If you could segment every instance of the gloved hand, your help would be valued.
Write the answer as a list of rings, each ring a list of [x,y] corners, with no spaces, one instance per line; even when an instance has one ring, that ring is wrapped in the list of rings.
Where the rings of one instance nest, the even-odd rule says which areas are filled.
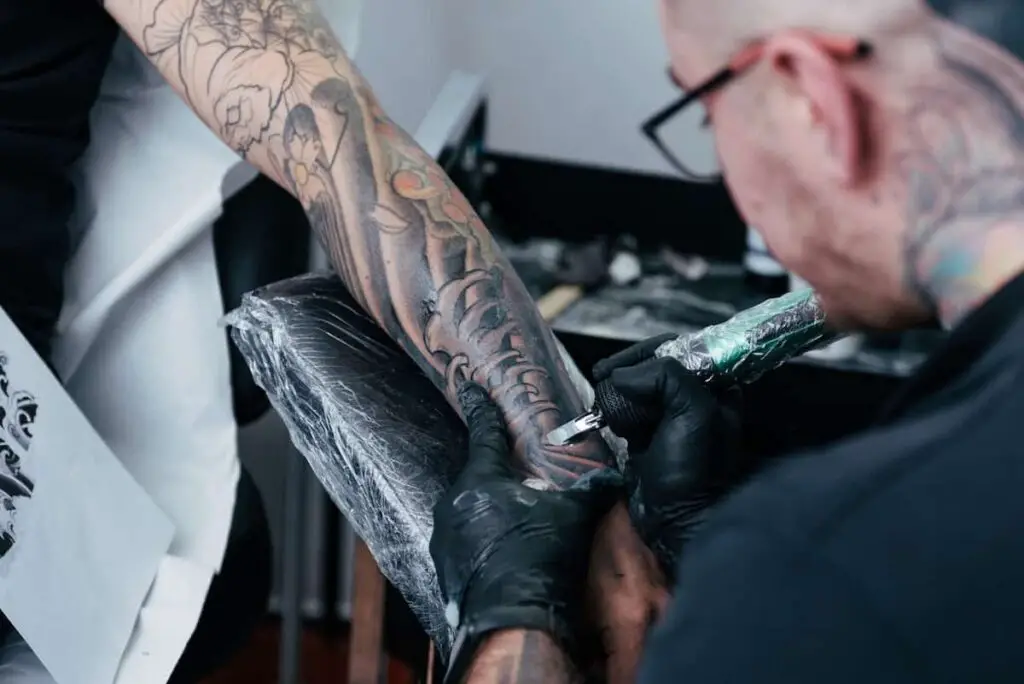
[[[467,465],[449,492],[436,507],[430,549],[449,611],[449,620],[457,631],[447,678],[458,680],[485,634],[506,629],[544,630],[571,651],[573,627],[582,608],[592,537],[601,518],[624,491],[616,474],[586,478],[569,491],[537,491],[523,485],[524,473],[516,471],[502,414],[484,389],[468,382],[458,396],[469,431],[469,454]]]
[[[641,504],[635,509],[634,520],[642,537],[658,557],[667,576],[673,577],[679,551],[702,525],[710,508],[732,489],[749,476],[756,464],[739,448],[740,422],[738,412],[729,402],[720,401],[707,386],[672,359],[653,359],[654,351],[673,335],[667,335],[643,342],[597,364],[594,369],[595,381],[610,380],[617,390],[630,399],[661,410],[662,416],[647,446],[640,452],[631,452],[631,468],[637,484],[636,496]]]

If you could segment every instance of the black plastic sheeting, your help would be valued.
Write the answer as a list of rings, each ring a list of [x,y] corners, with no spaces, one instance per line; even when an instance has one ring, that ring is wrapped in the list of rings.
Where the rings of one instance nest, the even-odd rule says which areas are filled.
[[[412,361],[358,306],[337,277],[324,275],[310,275],[278,283],[245,296],[241,307],[228,316],[233,338],[246,359],[254,377],[284,421],[298,450],[304,455],[333,500],[374,555],[385,577],[400,591],[446,659],[452,636],[428,547],[432,526],[432,508],[463,466],[466,452],[466,428],[435,386]],[[587,403],[593,400],[592,389],[562,349],[564,360],[575,384]],[[624,459],[624,445],[606,434],[619,458]]]

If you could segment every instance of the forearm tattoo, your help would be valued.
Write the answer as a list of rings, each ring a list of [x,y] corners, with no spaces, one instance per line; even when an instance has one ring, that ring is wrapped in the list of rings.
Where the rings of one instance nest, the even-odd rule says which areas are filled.
[[[503,409],[519,455],[530,472],[562,487],[588,472],[611,463],[611,454],[599,438],[568,448],[547,447],[542,436],[584,408],[567,377],[552,336],[522,284],[467,201],[431,158],[386,115],[311,0],[107,0],[108,8],[200,116],[231,147],[299,198],[338,272],[358,301],[444,390],[453,406],[458,386],[469,379],[485,385]]]
[[[1024,93],[1024,81],[1007,55],[952,26],[938,29],[934,42],[940,75],[931,83],[912,88],[901,164],[907,180],[909,222],[905,246],[905,271],[910,289],[936,309],[943,320],[952,326],[1019,268],[1019,264],[1009,262],[1024,246],[1024,232],[1019,226],[1024,214],[1024,118],[1017,93]]]

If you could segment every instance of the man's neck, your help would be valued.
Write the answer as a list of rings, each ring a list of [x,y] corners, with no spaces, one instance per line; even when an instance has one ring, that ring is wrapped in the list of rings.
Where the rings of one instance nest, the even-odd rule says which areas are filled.
[[[997,220],[986,226],[972,226],[973,230],[935,236],[933,242],[922,251],[917,267],[916,285],[919,291],[935,309],[945,328],[951,329],[1016,276],[1024,271],[1024,223]]]
[[[909,101],[901,165],[906,173],[908,219],[904,259],[908,287],[935,309],[946,328],[951,328],[1024,269],[1024,106],[1024,81],[1020,63],[980,42],[978,38],[951,26],[939,32],[934,44],[938,64],[932,78],[918,79],[907,91]]]

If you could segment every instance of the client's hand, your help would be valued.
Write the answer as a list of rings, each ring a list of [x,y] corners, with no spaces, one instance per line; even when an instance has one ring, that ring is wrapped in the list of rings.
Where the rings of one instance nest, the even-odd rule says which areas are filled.
[[[588,622],[590,642],[594,661],[587,661],[594,681],[603,681],[607,684],[630,684],[636,680],[648,632],[666,608],[670,598],[664,574],[660,569],[658,560],[638,535],[625,506],[620,504],[614,507],[603,520],[596,534],[591,552],[588,582]]]
[[[441,589],[449,607],[449,618],[457,632],[451,667],[464,667],[485,634],[517,629],[545,632],[569,648],[581,611],[590,549],[597,523],[621,493],[617,481],[585,480],[569,491],[536,491],[523,485],[523,474],[515,472],[502,414],[482,388],[470,383],[459,394],[460,404],[469,429],[470,453],[464,472],[436,508],[430,550],[438,572]]]
[[[703,523],[710,508],[751,473],[754,464],[739,447],[739,416],[717,399],[704,384],[672,359],[653,359],[653,352],[665,338],[655,338],[599,363],[594,372],[597,381],[609,379],[618,391],[629,398],[647,405],[660,407],[663,413],[647,447],[641,453],[631,452],[631,465],[637,477],[641,510],[637,525],[642,536],[659,558],[666,573],[673,576],[679,551]]]

